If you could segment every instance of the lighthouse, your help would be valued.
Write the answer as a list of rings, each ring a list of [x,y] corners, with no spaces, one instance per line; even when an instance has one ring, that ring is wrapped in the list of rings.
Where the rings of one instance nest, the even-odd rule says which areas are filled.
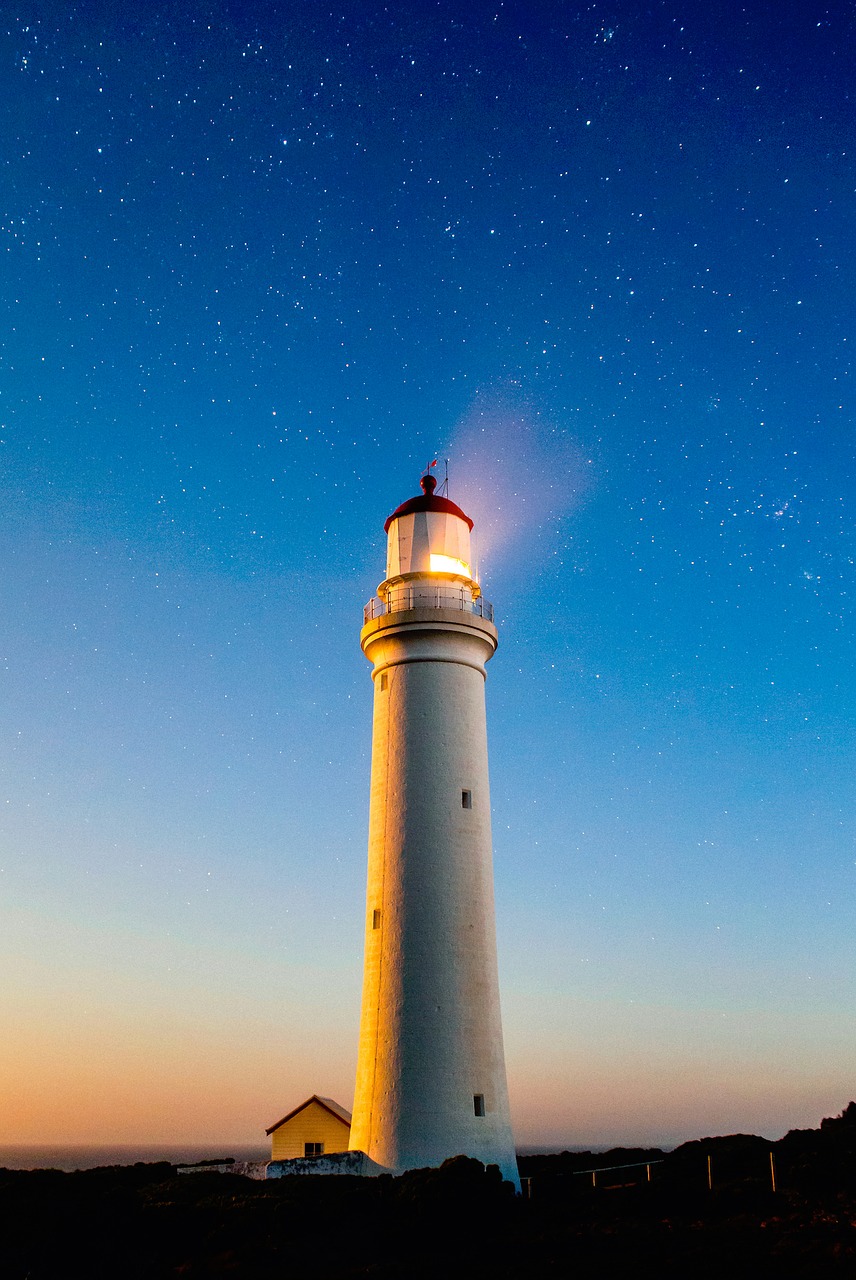
[[[508,1104],[498,987],[485,700],[486,664],[498,646],[492,608],[482,597],[472,564],[471,519],[449,499],[437,493],[433,475],[421,479],[421,494],[401,504],[387,520],[387,575],[365,610],[360,646],[373,667],[374,700],[364,978],[358,1062],[350,1146],[392,1172],[430,1166],[460,1154],[499,1166],[504,1178],[519,1186]]]

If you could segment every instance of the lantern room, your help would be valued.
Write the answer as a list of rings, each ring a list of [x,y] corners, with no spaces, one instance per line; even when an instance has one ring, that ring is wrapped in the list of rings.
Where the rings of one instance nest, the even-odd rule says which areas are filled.
[[[427,474],[421,480],[422,494],[403,503],[387,520],[384,526],[388,536],[387,566],[385,588],[389,588],[415,575],[438,575],[465,583],[478,593],[472,561],[471,534],[473,523],[455,503],[435,493],[436,483],[434,476]]]

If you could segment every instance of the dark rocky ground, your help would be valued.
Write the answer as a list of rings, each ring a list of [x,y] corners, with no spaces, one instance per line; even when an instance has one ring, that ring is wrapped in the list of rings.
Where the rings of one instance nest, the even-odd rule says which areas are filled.
[[[266,1183],[210,1171],[181,1176],[168,1164],[107,1168],[76,1173],[0,1171],[0,1278],[26,1280],[252,1277],[256,1280],[457,1277],[509,1280],[526,1277],[727,1277],[777,1278],[856,1277],[856,1103],[817,1130],[793,1131],[776,1143],[748,1135],[703,1139],[668,1153],[620,1149],[603,1154],[575,1153],[521,1158],[521,1175],[531,1179],[531,1199],[516,1199],[496,1173],[464,1158],[395,1178],[288,1178]],[[643,1164],[602,1172],[593,1189],[590,1169]],[[771,1190],[770,1151],[775,1155],[777,1191]]]

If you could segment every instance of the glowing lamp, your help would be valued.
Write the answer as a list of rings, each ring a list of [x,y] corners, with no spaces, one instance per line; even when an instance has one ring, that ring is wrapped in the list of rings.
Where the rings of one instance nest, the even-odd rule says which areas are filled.
[[[448,573],[472,579],[472,574],[470,565],[464,561],[448,555],[436,553],[430,553],[430,571],[437,573]]]

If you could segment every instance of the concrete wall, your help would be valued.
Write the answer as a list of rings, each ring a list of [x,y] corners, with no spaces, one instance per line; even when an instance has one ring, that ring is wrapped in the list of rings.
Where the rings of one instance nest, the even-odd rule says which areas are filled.
[[[272,1161],[266,1167],[265,1178],[270,1179],[291,1176],[344,1175],[375,1176],[391,1172],[375,1164],[361,1151],[349,1151],[342,1153],[308,1159],[295,1159],[283,1161]]]
[[[265,1180],[267,1175],[268,1161],[234,1161],[212,1164],[185,1165],[177,1167],[176,1172],[180,1175],[215,1172],[242,1176],[257,1180]]]

